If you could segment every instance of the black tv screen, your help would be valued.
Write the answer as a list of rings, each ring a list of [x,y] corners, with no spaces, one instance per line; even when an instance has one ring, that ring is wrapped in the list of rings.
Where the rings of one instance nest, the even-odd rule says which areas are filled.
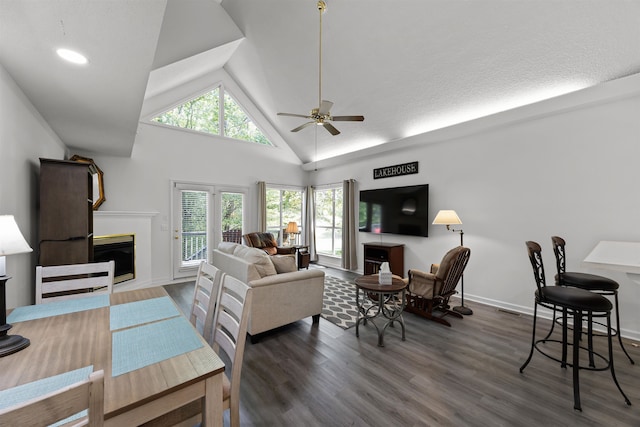
[[[359,216],[359,232],[386,233],[428,237],[428,202],[429,188],[428,184],[410,186],[365,190],[360,191]]]

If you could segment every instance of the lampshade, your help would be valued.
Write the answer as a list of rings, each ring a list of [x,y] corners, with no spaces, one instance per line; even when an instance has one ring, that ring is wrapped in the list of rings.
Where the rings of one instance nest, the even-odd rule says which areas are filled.
[[[6,273],[4,256],[9,255],[31,252],[32,248],[28,244],[21,233],[15,220],[12,215],[0,215],[0,276],[4,276]]]
[[[287,226],[286,231],[287,233],[296,234],[299,232],[298,226],[296,222],[289,222]]]
[[[446,225],[457,224],[462,224],[462,222],[454,210],[440,210],[436,216],[432,224]]]

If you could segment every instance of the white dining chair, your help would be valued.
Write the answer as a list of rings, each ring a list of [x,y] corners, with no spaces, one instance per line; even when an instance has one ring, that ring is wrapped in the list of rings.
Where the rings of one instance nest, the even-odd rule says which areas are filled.
[[[220,294],[213,321],[214,327],[212,348],[219,354],[223,352],[231,363],[231,370],[226,369],[223,378],[223,408],[229,411],[230,427],[240,427],[240,379],[247,333],[248,321],[252,299],[252,291],[250,287],[241,281],[225,273],[221,279]],[[201,401],[197,400],[188,405],[161,416],[143,425],[143,427],[192,426],[202,421],[202,408]]]
[[[91,373],[86,379],[43,395],[14,405],[0,410],[0,426],[47,426],[72,417],[86,410],[86,415],[73,420],[73,427],[79,426],[102,427],[104,420],[104,374],[102,370]]]
[[[205,261],[201,261],[196,278],[194,294],[190,316],[190,321],[210,345],[213,345],[213,322],[215,310],[219,297],[221,286],[221,280],[224,274],[221,270]]]
[[[115,266],[114,260],[106,262],[52,266],[36,266],[36,304],[51,302],[95,295],[104,293],[109,294],[113,291],[114,272]]]
[[[240,397],[240,381],[249,316],[252,299],[252,290],[246,283],[226,274],[222,282],[220,301],[216,312],[214,322],[215,326],[213,350],[217,353],[224,352],[231,361],[231,372],[225,372],[223,379],[223,407],[230,410],[230,427],[240,427],[239,411]]]

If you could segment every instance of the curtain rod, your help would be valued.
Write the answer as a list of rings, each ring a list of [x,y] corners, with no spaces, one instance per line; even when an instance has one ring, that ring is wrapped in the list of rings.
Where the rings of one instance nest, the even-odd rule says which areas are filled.
[[[268,186],[286,187],[291,188],[305,188],[308,186],[302,185],[287,184],[283,184],[275,183],[265,182],[265,185]],[[258,184],[262,181],[257,181],[256,184]]]
[[[266,187],[267,186],[289,187],[296,188],[305,188],[308,186],[304,185],[300,185],[284,184],[265,182]],[[319,188],[327,186],[333,186],[342,185],[344,181],[340,181],[342,182],[329,183],[316,185],[311,185],[312,188]],[[346,181],[358,182],[354,179],[350,179]],[[256,184],[260,183],[262,181],[257,181]]]
[[[331,183],[315,185],[312,185],[312,188],[332,187],[339,186],[337,185],[342,185],[344,181],[340,181],[342,182]],[[354,179],[349,179],[345,181],[347,181],[358,182]]]

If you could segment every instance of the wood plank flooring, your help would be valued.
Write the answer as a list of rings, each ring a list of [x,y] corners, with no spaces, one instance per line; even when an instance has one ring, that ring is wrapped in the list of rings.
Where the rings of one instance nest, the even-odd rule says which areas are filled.
[[[408,313],[403,314],[406,325],[406,341],[401,341],[399,328],[387,328],[384,347],[378,347],[375,327],[361,325],[359,338],[355,338],[355,328],[344,330],[323,319],[315,326],[309,318],[268,333],[256,344],[247,343],[242,374],[241,397],[241,418],[243,426],[594,426],[640,426],[640,348],[625,339],[625,346],[637,363],[632,366],[614,341],[616,376],[633,405],[627,407],[608,372],[580,371],[582,413],[573,409],[572,375],[570,369],[563,369],[555,362],[535,352],[531,362],[521,375],[519,369],[529,353],[532,323],[531,317],[506,313],[489,306],[468,302],[475,314],[461,319],[449,316],[450,328]],[[190,309],[193,286],[180,284],[165,287],[186,313]],[[349,279],[355,274],[326,268],[326,274]],[[597,350],[606,351],[606,340],[600,337],[596,342]],[[550,326],[550,321],[540,321],[539,336]]]

